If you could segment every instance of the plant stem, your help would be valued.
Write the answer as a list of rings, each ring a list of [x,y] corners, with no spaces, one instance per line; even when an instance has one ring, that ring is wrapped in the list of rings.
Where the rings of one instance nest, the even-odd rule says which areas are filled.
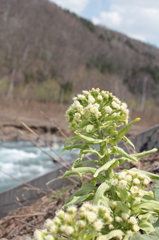
[[[101,144],[100,147],[100,151],[101,155],[104,155],[104,157],[100,159],[101,165],[103,165],[108,162],[110,161],[110,155],[108,153],[107,143],[104,144],[106,145]],[[109,168],[109,169],[105,171],[105,175],[106,179],[109,179],[113,177],[114,173],[113,169]]]

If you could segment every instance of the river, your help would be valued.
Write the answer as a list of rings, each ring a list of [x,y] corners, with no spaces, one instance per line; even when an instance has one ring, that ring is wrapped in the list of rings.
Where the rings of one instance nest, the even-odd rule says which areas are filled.
[[[43,152],[39,149],[29,142],[21,141],[17,142],[11,142],[1,143],[0,148],[0,192],[4,191],[20,184],[20,181],[27,181],[42,175],[50,171],[59,167],[59,164],[53,162],[50,157]],[[59,154],[67,161],[69,161],[76,158],[78,151],[71,152],[67,151]],[[56,159],[60,160],[60,158],[55,155],[50,149],[49,147],[44,146],[43,149]],[[63,146],[64,145],[60,143],[53,147],[54,150],[59,153]]]

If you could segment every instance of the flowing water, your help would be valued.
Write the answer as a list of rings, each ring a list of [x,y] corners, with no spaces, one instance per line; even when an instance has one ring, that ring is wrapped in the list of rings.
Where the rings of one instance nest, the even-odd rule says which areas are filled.
[[[51,158],[29,142],[20,141],[18,142],[12,142],[2,143],[0,146],[0,192],[1,192],[15,186],[19,185],[23,181],[27,181],[42,175],[50,171],[59,167],[60,165],[52,161]],[[77,150],[71,153],[67,151],[59,154],[68,162],[75,159],[78,153]],[[49,148],[44,146],[43,149],[55,158],[59,160],[59,158]],[[59,153],[63,146],[62,144],[56,144],[58,145],[52,148]]]

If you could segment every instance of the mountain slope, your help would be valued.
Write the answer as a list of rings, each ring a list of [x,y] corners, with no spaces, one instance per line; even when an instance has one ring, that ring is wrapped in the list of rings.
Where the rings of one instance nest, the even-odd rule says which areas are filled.
[[[107,29],[103,27],[95,26],[92,23],[58,7],[54,4],[46,0],[0,0],[0,90],[0,97],[7,96],[8,99],[15,98],[20,98],[30,100],[65,102],[69,101],[71,95],[84,89],[90,89],[92,86],[110,90],[120,97],[127,96],[127,90],[134,94],[139,96],[144,93],[147,97],[152,97],[157,98],[159,89],[159,49],[154,47],[129,38],[122,34]]]

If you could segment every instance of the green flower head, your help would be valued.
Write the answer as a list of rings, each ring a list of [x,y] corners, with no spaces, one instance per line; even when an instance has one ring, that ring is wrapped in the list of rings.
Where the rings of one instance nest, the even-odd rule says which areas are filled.
[[[67,119],[70,125],[70,130],[74,130],[78,128],[86,122],[88,124],[98,125],[102,124],[106,122],[113,122],[113,121],[118,123],[115,125],[119,126],[128,122],[129,111],[127,108],[127,104],[120,101],[117,97],[113,96],[113,94],[107,91],[102,91],[101,92],[99,88],[96,89],[92,88],[92,90],[88,91],[83,91],[82,94],[78,94],[77,97],[72,98],[74,101],[67,111],[66,114]]]

